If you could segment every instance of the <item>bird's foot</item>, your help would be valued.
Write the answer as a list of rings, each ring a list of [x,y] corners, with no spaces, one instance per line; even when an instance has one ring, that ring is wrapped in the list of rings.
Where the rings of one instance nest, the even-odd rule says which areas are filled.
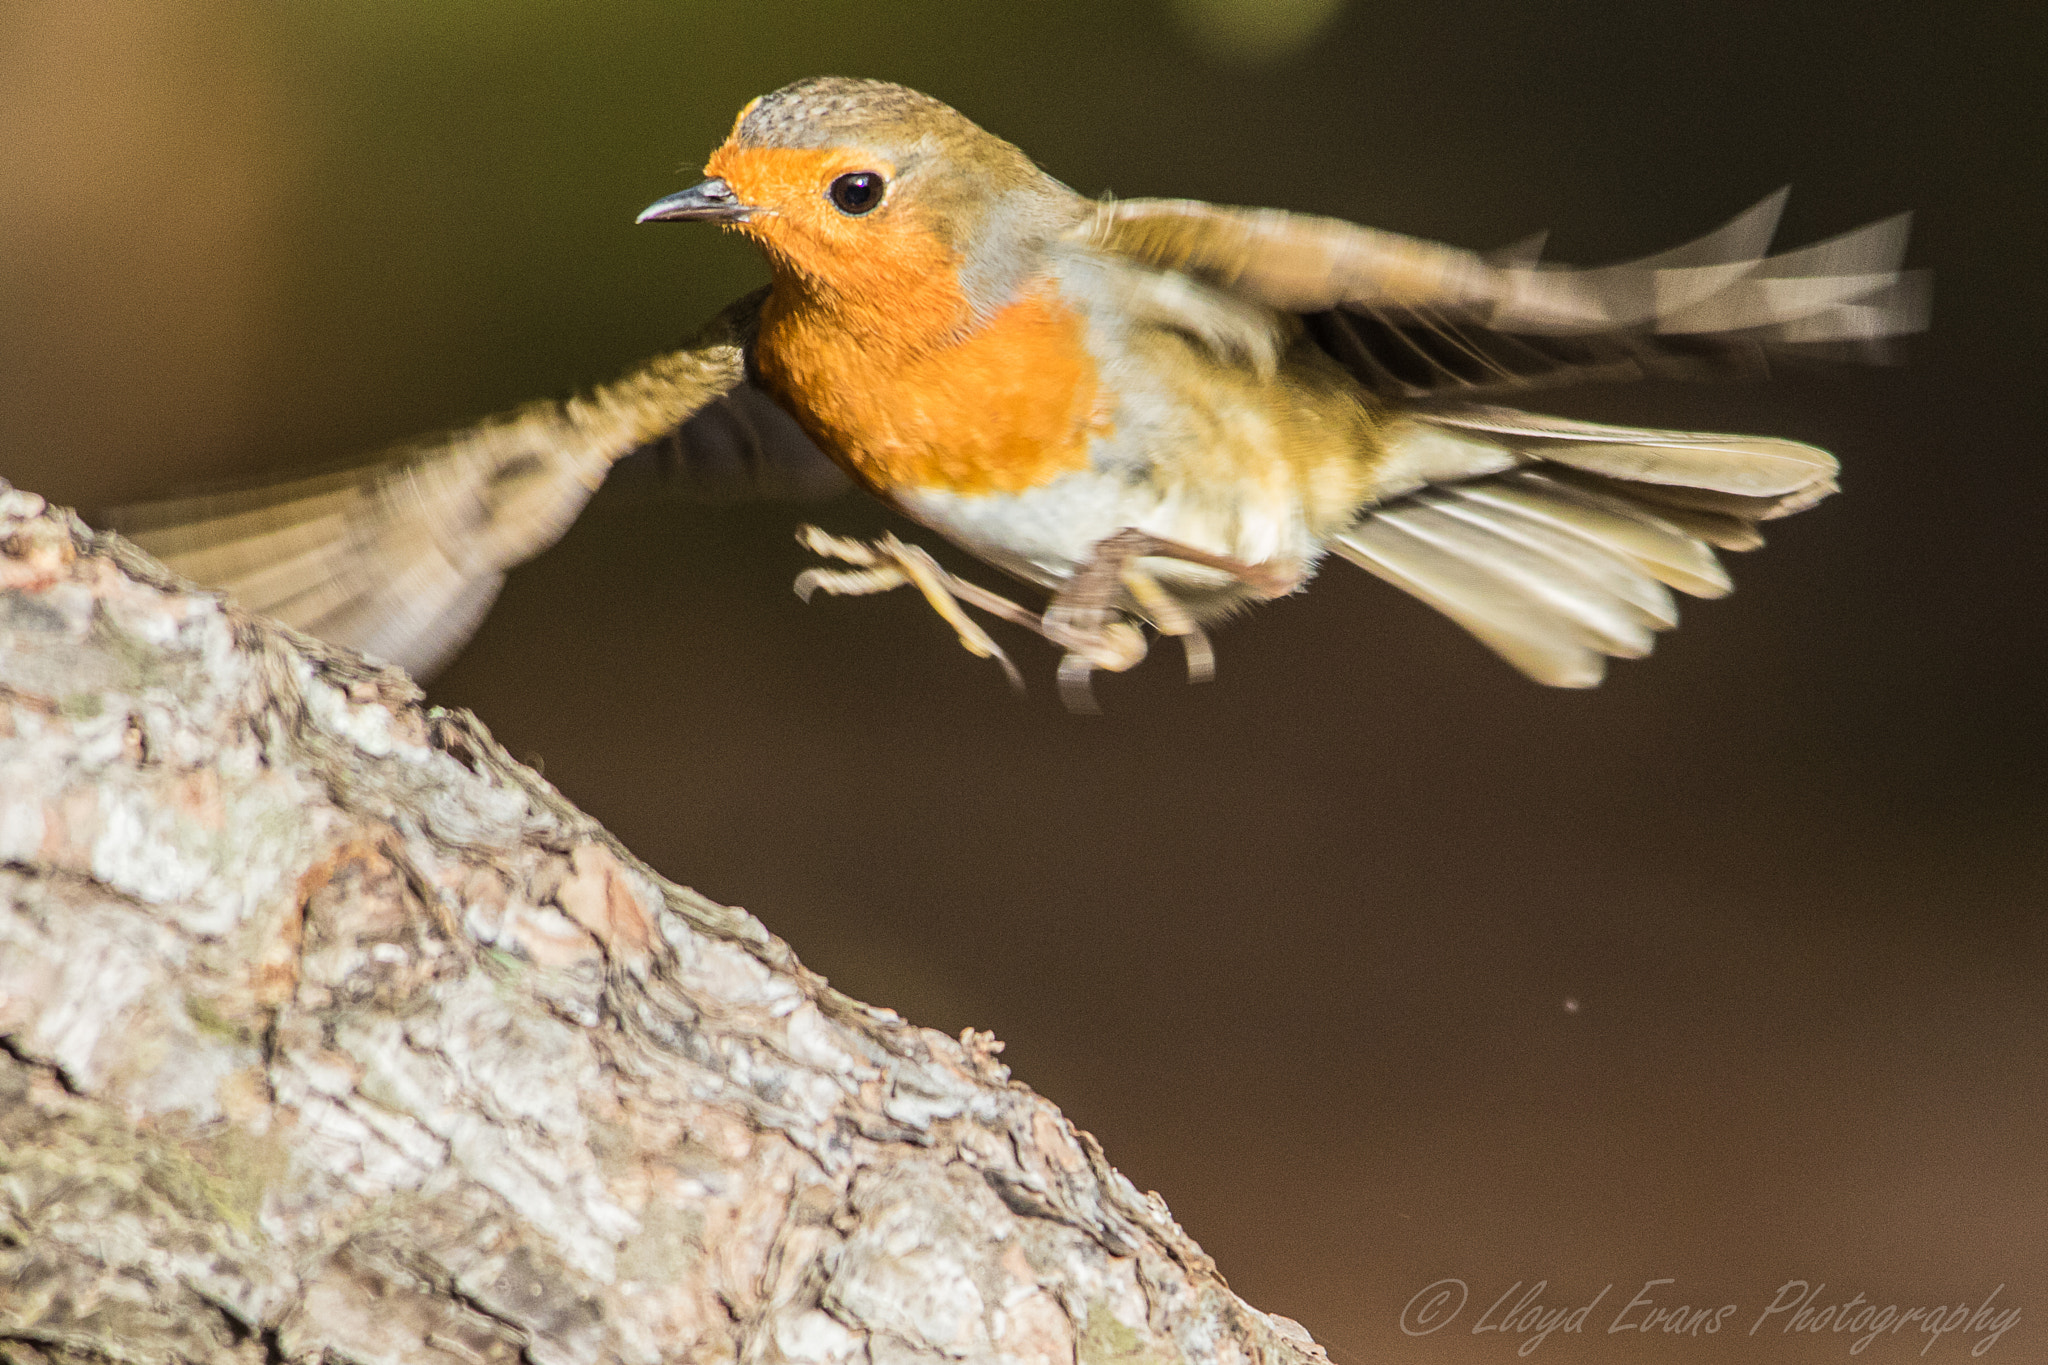
[[[954,629],[961,645],[976,657],[995,659],[1014,688],[1023,691],[1022,675],[1004,651],[964,609],[963,601],[1014,622],[1040,630],[1040,618],[1018,604],[948,573],[922,548],[907,544],[891,533],[871,542],[834,536],[813,525],[804,525],[797,532],[798,542],[814,553],[855,567],[844,569],[815,567],[800,574],[793,585],[798,596],[807,602],[817,590],[836,595],[869,595],[907,585],[916,586],[935,611]]]
[[[1269,564],[1250,564],[1127,527],[1097,543],[1089,560],[1057,594],[1043,616],[1042,634],[1069,649],[1058,670],[1062,694],[1070,710],[1091,713],[1098,711],[1089,682],[1094,670],[1123,671],[1145,656],[1143,637],[1134,625],[1114,618],[1119,595],[1127,593],[1142,613],[1161,633],[1182,640],[1190,682],[1211,681],[1215,670],[1213,645],[1190,611],[1136,561],[1148,557],[1176,559],[1225,572],[1248,584],[1263,597],[1279,597],[1299,587],[1300,575]],[[1136,653],[1126,658],[1123,632],[1137,639]]]
[[[1126,528],[1096,544],[1088,562],[1067,582],[1042,615],[946,571],[924,550],[888,534],[874,541],[851,540],[806,524],[796,533],[799,543],[816,554],[852,567],[807,569],[797,578],[794,591],[807,602],[817,590],[839,595],[868,595],[908,585],[917,587],[970,653],[999,662],[1013,686],[1022,691],[1023,679],[1010,658],[965,609],[968,605],[1036,632],[1065,651],[1057,672],[1062,696],[1070,711],[1098,713],[1090,685],[1094,671],[1126,672],[1146,657],[1149,646],[1142,628],[1118,605],[1126,593],[1141,615],[1161,632],[1182,640],[1191,681],[1207,681],[1214,676],[1214,652],[1207,636],[1188,609],[1136,561],[1146,557],[1179,559],[1234,575],[1264,597],[1281,596],[1299,586],[1300,574],[1264,564],[1253,565]]]

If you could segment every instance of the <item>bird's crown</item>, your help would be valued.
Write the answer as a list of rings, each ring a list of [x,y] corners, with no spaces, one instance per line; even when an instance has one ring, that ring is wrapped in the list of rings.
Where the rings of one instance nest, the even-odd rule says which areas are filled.
[[[805,78],[749,102],[737,120],[731,139],[736,145],[749,147],[820,148],[870,139],[894,130],[936,130],[950,126],[981,132],[971,121],[937,99],[891,82],[833,76]]]

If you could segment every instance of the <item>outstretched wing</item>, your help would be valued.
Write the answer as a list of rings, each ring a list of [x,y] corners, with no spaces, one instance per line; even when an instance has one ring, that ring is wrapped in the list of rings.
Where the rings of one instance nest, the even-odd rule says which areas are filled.
[[[511,568],[554,544],[618,462],[674,486],[713,497],[829,495],[845,489],[845,478],[780,409],[746,381],[745,361],[763,293],[731,305],[687,345],[586,396],[534,404],[472,427],[402,447],[360,467],[265,487],[116,508],[92,520],[124,533],[185,577],[232,594],[240,604],[323,638],[398,663],[422,678],[442,667],[476,630]]]
[[[1442,611],[1534,680],[1555,686],[1588,687],[1601,681],[1607,656],[1633,658],[1649,654],[1655,633],[1677,624],[1671,589],[1702,597],[1724,596],[1732,586],[1713,550],[1749,550],[1763,543],[1757,523],[1804,509],[1835,490],[1836,461],[1825,451],[1790,440],[1614,427],[1478,406],[1414,414],[1394,430],[1378,500],[1332,542],[1332,550]]]
[[[1889,338],[1925,329],[1928,291],[1925,273],[1900,271],[1909,220],[1904,214],[1794,252],[1766,254],[1787,194],[1781,190],[1709,235],[1681,247],[1626,264],[1584,270],[1538,263],[1535,242],[1490,256],[1325,217],[1170,200],[1108,201],[1076,231],[1093,246],[1194,277],[1301,318],[1312,337],[1374,393],[1399,398],[1528,387],[1561,382],[1758,367],[1767,355],[1871,350]]]

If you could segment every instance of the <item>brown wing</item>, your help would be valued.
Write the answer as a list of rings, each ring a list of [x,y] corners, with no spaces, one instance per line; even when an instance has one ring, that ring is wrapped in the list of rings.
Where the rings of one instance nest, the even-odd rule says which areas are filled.
[[[669,484],[719,497],[804,495],[839,491],[845,481],[788,417],[745,381],[745,360],[763,295],[758,293],[727,308],[689,344],[584,397],[534,404],[465,429],[403,447],[358,467],[259,488],[117,508],[93,519],[125,534],[184,576],[230,593],[243,605],[330,641],[363,650],[425,677],[446,663],[480,624],[510,568],[552,546],[621,459]]]
[[[1311,336],[1373,391],[1391,398],[1521,388],[1560,382],[1755,367],[1768,355],[1871,350],[1885,339],[1925,329],[1927,276],[1899,270],[1909,226],[1906,215],[1888,219],[1810,247],[1774,256],[1766,255],[1786,194],[1781,190],[1714,232],[1684,246],[1627,264],[1585,270],[1537,263],[1534,244],[1489,256],[1324,217],[1168,200],[1106,201],[1079,231],[1093,245],[1169,270],[1180,270],[1271,307],[1300,315]]]
[[[810,501],[840,496],[854,488],[851,479],[819,449],[791,416],[752,381],[744,381],[718,397],[676,428],[634,449],[616,463],[607,482],[627,489],[672,492],[697,502],[772,500]]]
[[[1616,427],[1478,406],[1413,415],[1393,430],[1379,498],[1331,543],[1337,553],[1434,606],[1532,678],[1554,686],[1586,687],[1602,680],[1606,658],[1649,654],[1655,633],[1677,624],[1671,590],[1714,598],[1732,589],[1714,549],[1747,550],[1762,544],[1757,523],[1804,509],[1835,490],[1836,461],[1827,452],[1790,440]]]

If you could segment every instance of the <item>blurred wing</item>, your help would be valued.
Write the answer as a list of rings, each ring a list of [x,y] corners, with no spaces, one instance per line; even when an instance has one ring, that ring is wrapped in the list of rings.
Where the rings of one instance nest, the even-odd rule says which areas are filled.
[[[1535,258],[1540,239],[1489,256],[1324,217],[1169,200],[1106,201],[1080,230],[1091,245],[1167,270],[1181,271],[1275,309],[1300,314],[1311,336],[1375,394],[1403,397],[1759,366],[1768,354],[1870,352],[1888,338],[1925,329],[1928,294],[1925,272],[1900,272],[1910,220],[1902,214],[1799,251],[1766,254],[1787,194],[1781,190],[1714,232],[1690,244],[1630,263],[1593,269],[1541,265]]]
[[[852,490],[853,481],[814,444],[795,420],[752,381],[743,381],[716,398],[682,424],[619,458],[607,482],[634,491],[654,490],[678,493],[694,502],[728,502],[762,500],[811,501],[839,496]]]
[[[1827,452],[1789,440],[1613,427],[1477,406],[1412,416],[1395,430],[1377,501],[1331,545],[1337,553],[1437,608],[1536,681],[1560,687],[1588,687],[1603,679],[1607,657],[1639,658],[1651,651],[1654,633],[1677,624],[1671,590],[1715,598],[1732,590],[1713,549],[1748,550],[1762,544],[1757,523],[1805,509],[1835,490],[1836,461]]]
[[[123,507],[94,519],[123,533],[187,578],[230,593],[244,606],[325,639],[394,662],[424,678],[445,664],[478,627],[510,569],[557,541],[616,462],[629,457],[673,485],[701,483],[717,497],[754,490],[768,495],[830,488],[836,472],[787,417],[743,380],[760,294],[730,306],[690,344],[585,397],[538,403],[466,429],[398,449],[374,463],[326,475],[243,491]]]

